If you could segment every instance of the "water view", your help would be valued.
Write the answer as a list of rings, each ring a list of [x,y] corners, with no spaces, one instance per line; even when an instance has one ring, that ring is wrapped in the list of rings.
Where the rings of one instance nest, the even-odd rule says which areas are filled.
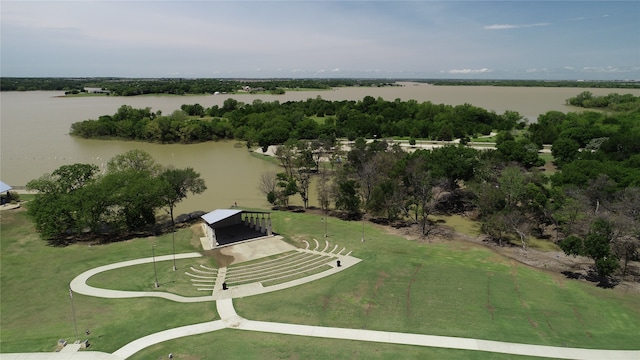
[[[20,186],[65,164],[90,163],[103,167],[112,156],[134,149],[147,150],[160,164],[181,167],[193,167],[205,179],[208,189],[203,194],[186,199],[177,209],[178,213],[197,210],[207,211],[237,203],[241,206],[263,208],[269,205],[257,189],[260,174],[266,171],[278,171],[277,165],[252,157],[242,142],[228,141],[186,145],[174,144],[168,145],[112,140],[88,140],[68,136],[70,125],[75,122],[115,113],[121,105],[130,105],[136,108],[151,107],[153,111],[161,110],[165,114],[171,113],[182,105],[198,103],[205,107],[220,106],[230,96],[241,102],[250,103],[257,99],[265,101],[300,101],[319,96],[328,100],[360,100],[367,95],[388,100],[395,99],[425,101],[455,105],[467,103],[500,113],[512,109],[534,122],[539,114],[552,110],[565,112],[581,110],[565,105],[565,100],[587,89],[563,88],[459,86],[433,86],[425,84],[403,83],[402,87],[368,88],[342,88],[326,91],[290,91],[283,95],[254,95],[250,94],[194,96],[85,97],[61,97],[62,92],[0,92],[1,110],[0,179],[13,186]],[[640,94],[640,89],[588,89],[596,95],[605,95],[612,92]],[[313,194],[309,204],[317,206],[317,200]],[[295,204],[298,197],[292,197]]]

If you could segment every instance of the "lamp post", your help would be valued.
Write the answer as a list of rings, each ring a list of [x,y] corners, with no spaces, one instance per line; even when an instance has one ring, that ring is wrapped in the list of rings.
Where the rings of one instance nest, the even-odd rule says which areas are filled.
[[[360,193],[362,209],[362,233],[361,242],[365,242],[365,218],[367,207],[367,198],[364,193]]]
[[[176,265],[176,261],[175,254],[176,256],[175,243],[175,223],[174,225],[172,221],[172,236],[173,254],[173,271],[176,271],[177,269]]]
[[[158,288],[159,286],[159,284],[157,278],[157,273],[155,261],[155,250],[156,244],[152,245],[152,256],[154,271],[155,287]]]
[[[325,210],[325,217],[320,219],[322,220],[320,221],[324,222],[324,237],[327,238],[328,236],[327,227],[328,219]]]
[[[328,237],[328,233],[327,229],[328,225],[328,218],[326,213],[326,209],[325,212],[325,238]]]
[[[78,340],[78,334],[77,325],[76,316],[73,298],[73,292],[70,286],[69,289],[69,293],[71,302],[71,306],[73,318],[75,332],[76,340]]]

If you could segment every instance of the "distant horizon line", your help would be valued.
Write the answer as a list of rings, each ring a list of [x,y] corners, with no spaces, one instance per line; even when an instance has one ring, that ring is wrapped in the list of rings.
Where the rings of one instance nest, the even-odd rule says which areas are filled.
[[[479,78],[475,77],[463,78],[415,77],[366,77],[356,76],[334,77],[241,77],[211,77],[203,76],[199,77],[177,76],[144,76],[140,77],[120,76],[0,76],[0,79],[85,79],[121,79],[144,80],[181,79],[187,80],[206,79],[217,79],[243,81],[260,80],[358,80],[406,81],[408,82],[415,81],[475,81],[480,82],[485,81],[493,81],[497,82],[504,81],[520,81],[543,82],[561,82],[565,81],[570,82],[640,82],[640,79],[571,79],[567,78],[561,79],[538,79],[516,78]]]

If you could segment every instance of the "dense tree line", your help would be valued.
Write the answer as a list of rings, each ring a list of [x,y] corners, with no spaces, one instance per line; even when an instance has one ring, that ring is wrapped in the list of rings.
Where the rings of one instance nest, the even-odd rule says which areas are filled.
[[[640,88],[640,82],[636,81],[610,81],[606,80],[598,81],[584,81],[560,80],[556,81],[542,80],[494,80],[472,79],[418,79],[411,81],[420,82],[426,82],[434,85],[453,86],[501,86],[524,87],[560,87],[583,88]]]
[[[225,79],[200,78],[196,79],[170,78],[149,79],[117,78],[32,78],[2,77],[0,81],[0,91],[64,90],[73,93],[73,91],[81,92],[86,87],[108,90],[111,95],[130,96],[149,94],[172,94],[176,95],[195,94],[234,93],[246,86],[253,88],[261,88],[268,92],[279,93],[284,93],[284,89],[306,88],[311,89],[329,89],[333,87],[370,86],[393,86],[395,82],[386,80],[356,79],[275,79],[253,80]]]
[[[484,80],[462,79],[320,79],[316,78],[304,79],[265,79],[253,80],[226,78],[198,78],[194,79],[174,78],[122,78],[108,77],[86,78],[36,78],[2,77],[0,81],[0,91],[32,91],[36,90],[81,91],[85,88],[98,88],[108,90],[114,95],[131,96],[146,94],[212,94],[216,92],[225,93],[235,92],[246,86],[253,88],[261,88],[268,92],[277,90],[302,88],[307,89],[329,89],[335,87],[374,86],[398,86],[397,81],[409,81],[448,86],[505,86],[528,87],[564,87],[587,88],[640,88],[640,82],[628,81],[551,81],[529,80]]]
[[[501,245],[517,241],[526,251],[530,237],[547,238],[556,242],[567,254],[587,256],[594,260],[594,274],[605,280],[617,271],[621,276],[626,276],[628,261],[639,260],[640,238],[640,186],[620,187],[605,175],[598,175],[583,185],[571,184],[557,185],[536,168],[527,169],[524,164],[512,161],[496,150],[479,151],[460,145],[450,145],[430,150],[417,150],[412,153],[404,152],[398,145],[376,140],[368,143],[359,137],[347,153],[337,154],[331,151],[331,144],[300,142],[286,144],[277,155],[283,166],[283,173],[262,174],[260,189],[274,206],[287,206],[289,197],[299,194],[305,206],[308,202],[309,176],[317,176],[318,201],[326,212],[330,209],[348,219],[359,219],[364,216],[388,224],[416,224],[424,236],[429,236],[438,228],[428,216],[435,214],[460,214],[479,220],[487,237]],[[318,167],[317,173],[309,170],[314,169],[313,157],[323,157],[330,160],[329,165]]]
[[[597,108],[606,109],[614,111],[632,111],[640,109],[640,96],[635,96],[631,94],[627,94],[621,95],[616,93],[612,93],[604,96],[594,96],[590,91],[585,91],[574,97],[567,99],[567,104],[587,108]]]
[[[135,109],[128,105],[121,106],[115,114],[101,116],[96,120],[87,120],[72,124],[70,134],[85,138],[100,138],[104,139],[117,138],[163,143],[192,143],[229,138],[233,138],[233,131],[229,122],[218,117],[205,119],[201,119],[199,115],[189,116],[185,110],[192,114],[199,114],[200,108],[196,105],[192,106],[183,106],[184,110],[177,110],[165,117],[160,111],[153,113],[150,108],[140,109]]]
[[[568,254],[585,256],[593,259],[595,276],[607,280],[611,274],[627,275],[629,260],[640,260],[640,113],[633,111],[610,114],[588,112],[565,114],[552,111],[541,115],[522,137],[516,138],[507,130],[498,134],[495,150],[480,151],[460,145],[450,145],[430,150],[403,151],[394,141],[356,139],[345,153],[333,150],[336,143],[317,141],[289,141],[275,153],[285,170],[281,173],[264,174],[260,188],[274,206],[287,206],[289,196],[300,195],[304,205],[308,203],[308,177],[316,175],[318,200],[325,211],[331,210],[349,219],[369,218],[391,224],[416,224],[425,237],[437,229],[428,216],[432,214],[461,214],[479,220],[486,235],[498,244],[517,242],[526,250],[530,236],[549,239],[555,242]],[[550,176],[539,170],[538,148],[543,144],[550,144],[559,170]],[[318,166],[315,158],[326,160],[326,166]]]
[[[590,181],[601,175],[605,175],[617,184],[618,188],[640,186],[640,110],[612,113],[593,112],[589,111],[581,113],[563,113],[552,111],[540,115],[537,122],[529,127],[530,137],[536,144],[551,144],[555,163],[561,171],[551,177],[555,185],[572,185],[582,187],[587,186]]]
[[[151,112],[150,108],[134,109],[129,106],[122,106],[115,115],[105,115],[96,120],[86,120],[72,125],[70,134],[86,138],[121,138],[165,143],[178,142],[187,143],[228,138],[232,138],[246,141],[250,146],[256,144],[265,148],[271,145],[282,144],[288,140],[344,137],[353,140],[359,137],[371,138],[406,137],[449,141],[458,138],[469,138],[481,134],[488,134],[494,129],[506,131],[526,126],[518,112],[508,111],[500,115],[469,104],[453,106],[428,102],[419,103],[415,100],[403,101],[389,101],[368,96],[359,101],[328,101],[319,97],[296,102],[266,102],[256,99],[250,104],[245,104],[231,98],[225,100],[222,107],[215,105],[207,109],[198,104],[186,104],[169,116]]]
[[[0,80],[0,91],[35,91],[39,90],[50,91],[64,91],[79,90],[91,83],[90,79],[81,80],[70,78],[20,78],[2,77]]]
[[[35,199],[29,203],[28,212],[41,236],[52,244],[59,245],[85,238],[107,235],[111,238],[125,234],[147,230],[156,223],[156,214],[161,209],[165,209],[174,223],[173,211],[177,203],[187,197],[188,193],[197,194],[203,192],[206,188],[204,181],[197,172],[190,168],[181,169],[160,167],[149,154],[139,150],[132,151],[116,156],[108,162],[106,171],[101,175],[97,166],[89,164],[64,165],[54,171],[28,183],[27,188],[38,192]]]

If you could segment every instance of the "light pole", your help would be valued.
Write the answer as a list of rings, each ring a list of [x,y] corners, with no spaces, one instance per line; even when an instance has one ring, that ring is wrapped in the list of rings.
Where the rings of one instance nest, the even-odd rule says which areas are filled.
[[[328,219],[327,214],[325,209],[325,238],[328,237],[328,233],[327,229],[328,225]]]
[[[71,288],[69,286],[69,293],[71,302],[71,306],[74,324],[74,325],[76,340],[78,340],[78,334],[77,325],[76,316],[73,298],[73,292]]]
[[[362,233],[361,242],[364,242],[365,237],[364,233],[365,229],[365,214],[363,211],[362,218]]]
[[[325,210],[325,217],[320,219],[322,220],[320,221],[324,222],[324,237],[327,238],[328,236],[327,227],[328,219]]]
[[[157,273],[155,261],[155,250],[156,244],[152,245],[152,256],[154,271],[155,287],[158,288],[159,286],[159,284],[157,278]]]
[[[172,235],[173,253],[173,271],[176,271],[177,269],[176,264],[176,260],[175,256],[176,252],[175,247],[175,225],[172,221]]]

